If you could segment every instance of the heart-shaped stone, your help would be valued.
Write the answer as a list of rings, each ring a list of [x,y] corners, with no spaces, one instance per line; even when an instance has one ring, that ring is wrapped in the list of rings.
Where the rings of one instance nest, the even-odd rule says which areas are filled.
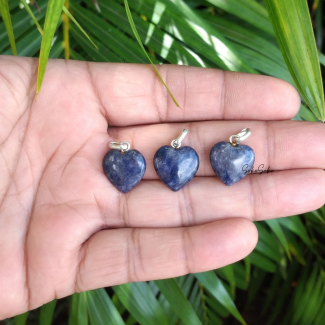
[[[143,156],[139,151],[135,150],[130,150],[122,154],[119,150],[114,149],[107,152],[103,160],[103,169],[105,174],[111,183],[120,191],[124,193],[128,192],[138,184],[142,179],[146,169],[146,162]]]
[[[154,167],[159,177],[171,190],[175,192],[179,190],[192,180],[197,171],[199,167],[199,158],[195,150],[190,147],[186,146],[179,149],[174,148],[166,145],[158,149],[154,157]]]
[[[247,145],[243,145],[233,146],[228,142],[219,142],[212,147],[210,154],[210,161],[213,169],[216,174],[224,184],[228,185],[232,185],[234,184],[243,178],[248,174],[248,171],[252,169],[255,159],[255,155],[253,149]]]

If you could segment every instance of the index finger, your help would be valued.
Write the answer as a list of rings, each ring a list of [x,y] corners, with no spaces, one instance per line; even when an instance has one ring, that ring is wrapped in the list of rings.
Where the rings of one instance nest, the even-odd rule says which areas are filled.
[[[121,126],[167,122],[191,121],[223,119],[236,120],[246,119],[255,120],[273,120],[290,119],[298,112],[300,105],[300,98],[298,93],[292,85],[282,80],[266,76],[224,71],[216,69],[171,65],[161,65],[157,67],[163,78],[182,109],[177,108],[161,82],[150,65],[132,64],[89,63],[88,68],[91,80],[98,96],[99,102],[109,123],[116,126]]]

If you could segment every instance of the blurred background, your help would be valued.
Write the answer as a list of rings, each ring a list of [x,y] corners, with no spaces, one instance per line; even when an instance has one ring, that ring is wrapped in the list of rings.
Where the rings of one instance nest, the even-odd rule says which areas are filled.
[[[256,223],[259,234],[259,241],[255,249],[247,258],[234,264],[213,271],[164,280],[127,284],[74,295],[48,304],[37,310],[0,322],[1,325],[48,324],[96,325],[101,324],[184,325],[201,324],[207,325],[232,324],[280,324],[325,325],[325,240],[325,208],[302,215]],[[324,65],[323,46],[323,0],[309,1],[308,8],[306,0],[268,0],[264,2],[256,0],[129,0],[129,7],[139,36],[145,49],[153,63],[188,65],[268,75],[286,80],[297,87],[302,97],[301,109],[294,119],[313,121],[324,120],[324,104],[322,82],[318,60]],[[130,24],[123,0],[70,0],[65,2],[66,11],[60,14],[49,54],[50,58],[105,62],[149,63],[148,59],[139,45]],[[17,54],[21,56],[39,57],[44,23],[48,0],[29,1],[9,0],[8,5]],[[12,55],[15,50],[8,34],[8,24],[0,19],[0,54]],[[304,89],[309,89],[316,94],[312,100]],[[313,68],[308,69],[307,59],[311,61]],[[89,40],[87,36],[97,45],[98,51]],[[310,80],[317,81],[315,86]]]

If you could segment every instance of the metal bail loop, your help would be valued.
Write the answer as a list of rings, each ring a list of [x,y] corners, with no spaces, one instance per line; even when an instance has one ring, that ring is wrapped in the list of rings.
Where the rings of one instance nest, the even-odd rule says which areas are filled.
[[[188,132],[187,128],[186,130],[185,128],[181,133],[176,139],[172,140],[171,145],[173,148],[178,149],[181,147],[181,143],[183,139],[184,139]]]
[[[245,140],[250,136],[252,132],[250,128],[246,128],[242,130],[238,133],[238,134],[230,136],[229,141],[232,146],[238,146],[241,142]]]
[[[129,149],[130,151],[130,143],[125,141],[124,141],[120,143],[116,142],[111,142],[110,141],[109,146],[111,149],[115,149],[121,151],[121,153],[124,153],[128,151]]]

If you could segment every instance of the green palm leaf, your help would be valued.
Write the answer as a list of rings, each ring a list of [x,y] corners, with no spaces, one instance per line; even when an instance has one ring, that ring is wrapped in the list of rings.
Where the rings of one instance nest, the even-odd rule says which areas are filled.
[[[268,258],[256,251],[253,251],[250,255],[250,257],[251,263],[259,268],[268,272],[272,273],[276,271],[276,264]]]
[[[88,293],[85,292],[81,293],[76,293],[71,296],[70,306],[69,319],[69,325],[88,325],[88,307],[87,294]]]
[[[228,265],[222,268],[222,269],[230,285],[231,293],[234,297],[235,293],[236,286],[236,282],[233,265]]]
[[[292,217],[278,219],[278,222],[283,226],[287,228],[294,233],[299,236],[302,240],[307,246],[311,246],[311,240],[305,227],[300,218],[301,217],[295,216],[290,216]]]
[[[127,0],[124,0],[126,12],[128,19],[135,37],[139,44],[141,48],[147,57],[158,76],[161,82],[162,82],[166,89],[176,106],[180,108],[179,104],[178,103],[174,97],[166,84],[161,76],[158,71],[148,54],[144,47],[133,20],[131,12]]]
[[[87,26],[87,28],[90,32],[93,35],[112,51],[122,58],[127,62],[145,63],[147,62],[143,56],[142,49],[132,40],[125,35],[118,29],[114,26],[106,21],[90,10],[86,10],[86,9],[80,6],[70,3],[70,8],[74,15],[79,21],[83,21]],[[158,59],[152,58],[151,60],[155,63],[159,63]],[[117,62],[122,61],[120,58]]]
[[[286,237],[277,219],[270,219],[265,221],[275,234],[281,243],[287,254],[290,260],[291,260],[291,254],[290,254],[288,242]]]
[[[159,280],[155,281],[155,283],[161,292],[169,302],[174,311],[186,325],[202,325],[202,324],[192,307],[186,298],[184,294],[174,279],[168,279],[164,280]]]
[[[4,22],[11,47],[13,55],[17,55],[17,52],[16,47],[14,34],[12,25],[11,18],[9,10],[8,1],[6,0],[0,0],[0,13]]]
[[[118,298],[124,306],[131,314],[141,325],[149,325],[153,324],[158,325],[167,325],[168,323],[161,306],[154,295],[149,286],[146,282],[139,282],[137,283],[129,283],[113,287],[114,292]]]
[[[40,53],[38,69],[37,86],[36,92],[38,94],[41,88],[45,73],[47,63],[48,59],[54,34],[57,27],[59,21],[65,0],[49,0],[48,3],[43,34]]]
[[[210,3],[244,20],[266,32],[270,34],[273,34],[272,26],[269,21],[266,10],[260,4],[255,1],[251,0],[206,0]]]
[[[54,312],[57,302],[57,300],[56,299],[42,306],[40,309],[39,324],[42,325],[51,325],[53,320]]]
[[[12,25],[15,37],[18,39],[24,34],[29,34],[28,31],[30,32],[34,30],[33,21],[28,14],[26,10],[15,10],[11,17]],[[3,54],[5,50],[8,54],[10,50],[8,47],[10,46],[8,35],[7,37],[6,28],[2,22],[0,25],[0,50]],[[44,17],[46,9],[47,0],[38,0],[38,5],[40,10],[40,14],[35,8],[30,8],[35,18],[39,21]],[[9,1],[9,5],[15,1]],[[13,52],[11,50],[10,54]],[[19,4],[19,1],[16,2]],[[16,51],[19,53],[19,50]],[[39,51],[39,46],[38,49]]]
[[[95,47],[98,51],[98,49],[97,45],[93,42],[89,36],[80,25],[77,21],[71,14],[65,6],[63,6],[63,11],[74,23],[79,29],[87,38],[93,45]]]
[[[34,15],[33,12],[25,0],[20,0],[24,7],[27,12],[37,27],[41,35],[43,35],[43,31],[38,21]]]
[[[210,272],[200,273],[194,274],[197,278],[203,285],[206,290],[211,293],[211,295],[219,301],[221,305],[225,307],[241,324],[246,324],[246,323],[238,311],[231,297],[225,288],[223,284],[219,278],[211,271]]]
[[[32,28],[33,30],[24,37],[19,40],[16,44],[17,50],[18,55],[23,56],[34,56],[39,50],[40,45],[41,43],[42,37],[38,30],[34,28]],[[3,53],[6,55],[10,55],[10,49]]]
[[[30,312],[26,312],[26,313],[21,314],[14,317],[14,321],[15,325],[24,325],[26,324],[29,313]]]
[[[281,50],[289,70],[300,93],[317,118],[323,121],[325,120],[324,105],[324,95],[318,55],[317,51],[307,4],[307,0],[264,0]]]
[[[86,292],[86,297],[88,304],[88,308],[90,323],[92,325],[125,325],[125,324],[121,316],[112,302],[110,298],[104,289],[99,289],[95,290]]]
[[[57,22],[52,31],[55,36],[51,37],[49,58],[64,58],[64,49],[68,48],[72,59],[101,62],[124,62],[147,63],[143,47],[154,64],[168,63],[265,74],[283,79],[295,85],[299,79],[300,87],[316,102],[320,97],[316,80],[316,92],[308,75],[313,67],[314,56],[300,54],[301,38],[309,35],[304,25],[311,19],[303,20],[299,30],[295,18],[292,26],[281,20],[290,11],[290,17],[296,14],[300,19],[299,7],[304,3],[300,0],[281,1],[278,5],[279,10],[274,17],[279,20],[276,34],[261,0],[131,0],[128,4],[133,24],[128,23],[130,18],[125,12],[125,0],[69,0],[69,12],[63,13],[65,17],[75,18],[82,26],[70,23],[68,30],[62,23],[60,9],[56,16]],[[65,316],[69,305],[69,325],[125,324],[129,325],[154,324],[183,325],[194,323],[209,325],[220,325],[230,322],[226,318],[236,316],[236,303],[240,309],[243,294],[249,307],[262,306],[259,310],[254,310],[258,323],[287,325],[292,323],[322,325],[325,317],[324,263],[325,209],[321,209],[303,215],[256,223],[259,234],[259,241],[254,251],[244,260],[211,272],[169,279],[117,286],[113,288],[112,300],[106,290],[101,289],[85,293],[75,294],[70,298],[60,300],[55,310],[55,316]],[[48,0],[37,0],[37,10],[34,1],[28,5],[29,13],[19,4],[28,0],[9,0],[8,4],[17,53],[23,56],[38,56],[42,38],[35,26],[36,21],[43,27]],[[32,323],[39,315],[40,310],[47,323],[51,322],[53,311],[44,312],[52,306],[50,302],[39,310],[16,316],[13,321],[18,325],[25,325],[29,314],[28,323]],[[4,19],[0,23],[0,54],[13,54]],[[294,119],[316,121],[316,117],[306,105],[311,106],[302,92],[305,101]],[[315,25],[320,51],[321,47],[322,25],[320,3],[316,12]],[[325,56],[318,51],[319,62],[325,67]],[[292,254],[292,262],[288,261],[285,250]],[[98,46],[98,51],[88,40],[84,33]],[[289,65],[288,60],[300,63],[296,66]],[[292,69],[296,75],[296,80],[291,76]],[[138,43],[137,36],[142,41],[142,48]],[[305,48],[310,46],[308,36]],[[101,11],[96,10],[95,4],[99,5]],[[11,319],[4,324],[14,324]],[[274,4],[279,2],[272,0],[267,1]],[[288,52],[283,58],[283,49]],[[300,71],[305,64],[305,72]],[[237,299],[233,299],[236,291]]]

